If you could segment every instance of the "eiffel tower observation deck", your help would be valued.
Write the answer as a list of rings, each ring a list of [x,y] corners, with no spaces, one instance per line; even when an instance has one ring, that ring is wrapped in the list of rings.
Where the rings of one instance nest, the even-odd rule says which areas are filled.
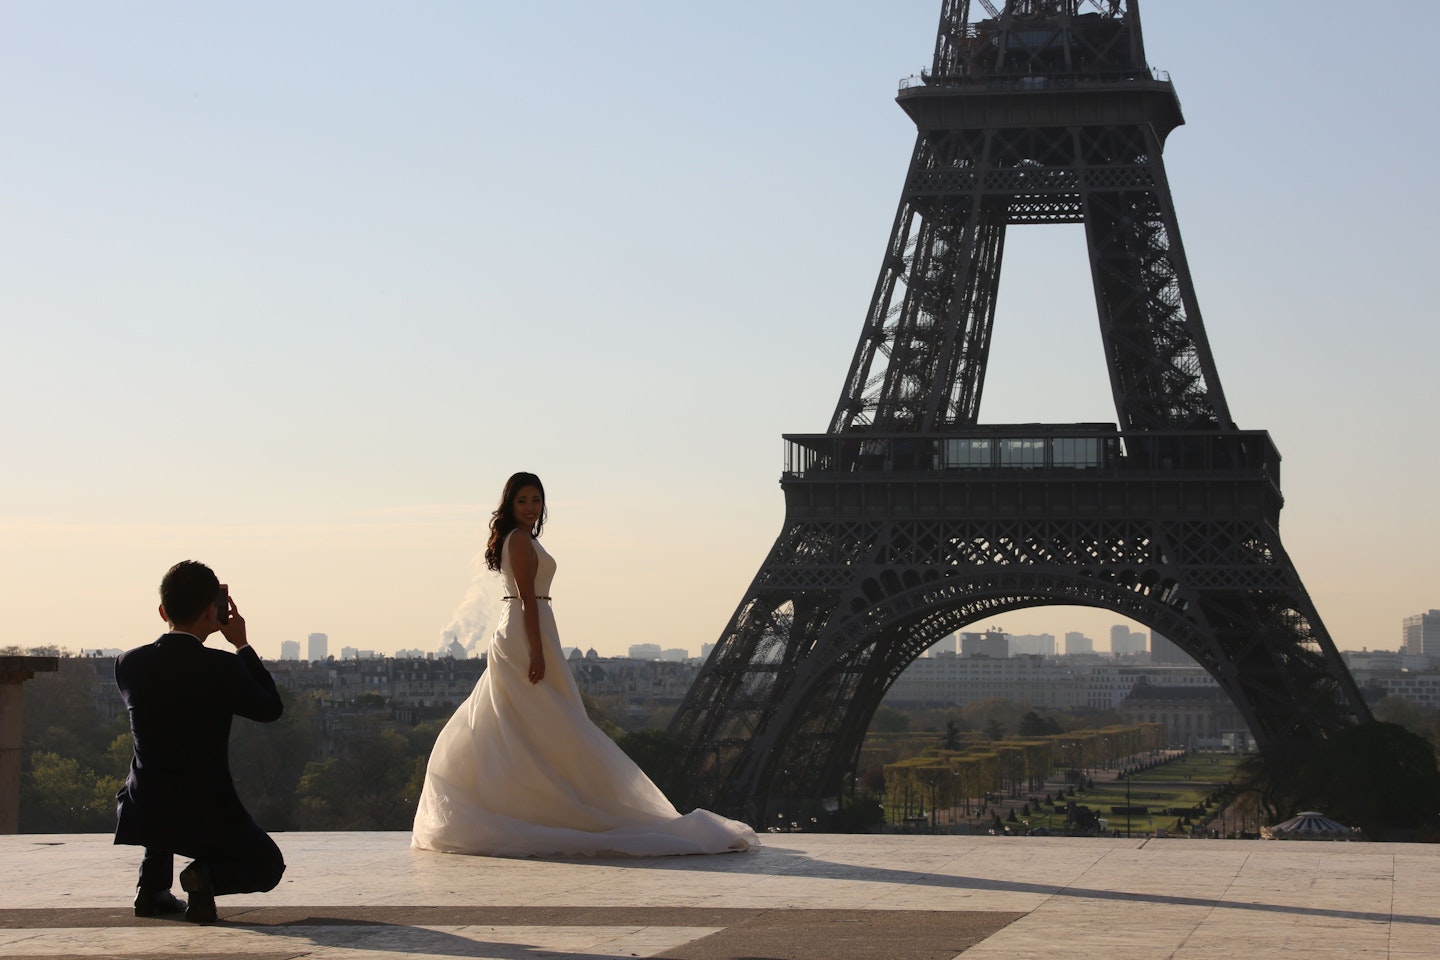
[[[1280,454],[1265,431],[1237,429],[1227,406],[1196,299],[1162,158],[1165,139],[1184,119],[1172,83],[1145,61],[1138,0],[1025,0],[1006,4],[944,0],[931,68],[902,84],[897,100],[919,130],[871,301],[827,431],[786,436],[784,526],[671,726],[689,744],[694,800],[757,823],[834,802],[884,693],[904,668],[936,641],[974,622],[1012,610],[1054,604],[1093,606],[1124,615],[1168,637],[1212,674],[1236,705],[1274,770],[1300,760],[1332,731],[1370,715],[1280,540]],[[979,418],[1007,228],[1062,223],[1084,224],[1099,332],[1117,417],[1116,423],[992,425]]]

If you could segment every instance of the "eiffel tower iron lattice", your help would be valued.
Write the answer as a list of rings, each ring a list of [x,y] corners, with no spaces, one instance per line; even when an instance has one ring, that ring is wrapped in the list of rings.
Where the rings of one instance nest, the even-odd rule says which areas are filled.
[[[1170,79],[1148,68],[1137,0],[1036,0],[991,4],[972,22],[970,0],[944,0],[932,68],[901,87],[897,101],[917,125],[918,135],[878,279],[849,372],[826,434],[786,436],[784,527],[672,723],[671,731],[686,741],[693,799],[758,824],[837,795],[884,693],[904,668],[937,640],[979,619],[1022,608],[1061,603],[1108,609],[1159,631],[1205,667],[1233,700],[1268,759],[1296,758],[1339,726],[1369,718],[1368,710],[1280,541],[1279,455],[1266,432],[1237,429],[1230,416],[1202,324],[1161,156],[1164,140],[1184,120]],[[980,425],[978,416],[1008,225],[1083,223],[1117,424]]]

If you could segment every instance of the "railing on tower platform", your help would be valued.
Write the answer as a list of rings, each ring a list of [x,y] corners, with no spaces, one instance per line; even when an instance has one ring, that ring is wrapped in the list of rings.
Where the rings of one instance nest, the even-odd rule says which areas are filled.
[[[1150,431],[1126,434],[1104,424],[1050,425],[1052,424],[983,426],[937,434],[852,432],[844,434],[785,435],[784,480],[878,473],[953,479],[993,474],[1033,476],[1039,473],[1108,476],[1146,474],[1263,476],[1278,488],[1280,456],[1266,431]]]
[[[960,87],[983,91],[1006,90],[1068,89],[1098,85],[1127,84],[1141,82],[1172,83],[1168,71],[1151,68],[1107,73],[1067,74],[1034,73],[1030,74],[993,74],[971,77],[934,77],[926,71],[899,80],[898,91],[902,96],[910,92],[933,87],[953,88]]]

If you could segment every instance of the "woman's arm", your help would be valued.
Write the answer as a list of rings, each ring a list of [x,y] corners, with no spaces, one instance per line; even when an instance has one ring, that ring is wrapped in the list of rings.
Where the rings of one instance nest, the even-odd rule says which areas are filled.
[[[545,664],[539,624],[538,603],[535,594],[536,555],[531,536],[527,531],[517,529],[508,534],[508,545],[510,549],[511,566],[515,576],[519,601],[522,606],[522,614],[530,656],[528,677],[532,684],[541,682],[545,674]]]

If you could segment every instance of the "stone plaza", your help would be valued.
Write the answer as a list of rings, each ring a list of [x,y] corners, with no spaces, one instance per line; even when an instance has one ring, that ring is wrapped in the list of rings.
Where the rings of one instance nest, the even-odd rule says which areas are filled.
[[[16,835],[0,837],[0,958],[122,958],[379,960],[404,957],[551,958],[795,958],[799,960],[1148,960],[1384,958],[1388,960],[1432,960],[1440,955],[1440,903],[1432,888],[1440,870],[1440,845],[1156,839],[767,834],[762,849],[743,854],[645,859],[491,859],[411,851],[406,833],[277,833],[290,867],[280,886],[271,893],[220,898],[220,923],[200,927],[175,919],[136,919],[129,910],[139,849],[113,846],[107,835]]]

